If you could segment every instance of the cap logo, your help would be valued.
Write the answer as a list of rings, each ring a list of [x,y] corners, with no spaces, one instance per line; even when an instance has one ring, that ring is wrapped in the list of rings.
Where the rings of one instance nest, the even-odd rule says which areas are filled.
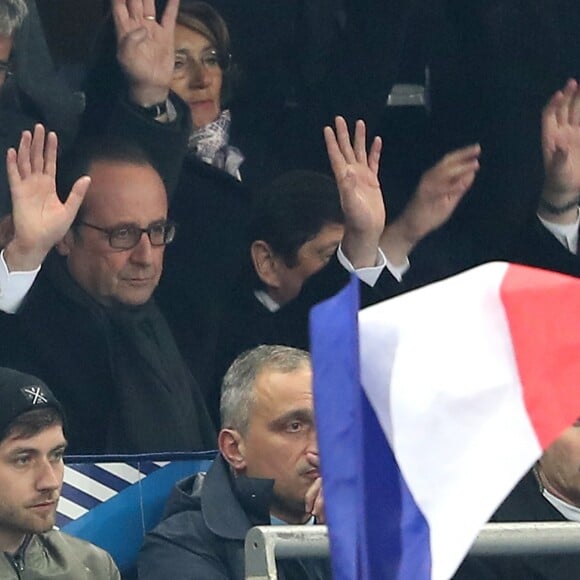
[[[41,386],[32,386],[28,387],[25,387],[21,389],[24,396],[30,401],[32,405],[42,404],[46,404],[48,401],[47,396],[43,392]]]

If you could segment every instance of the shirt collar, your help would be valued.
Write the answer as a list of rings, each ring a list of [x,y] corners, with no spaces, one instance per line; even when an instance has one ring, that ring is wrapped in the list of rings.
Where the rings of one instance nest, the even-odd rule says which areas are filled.
[[[545,499],[559,512],[568,520],[571,521],[580,522],[580,508],[561,499],[548,491],[547,489],[543,488],[542,493]]]
[[[254,294],[256,298],[268,311],[273,313],[278,311],[280,309],[280,305],[263,290],[255,290]]]

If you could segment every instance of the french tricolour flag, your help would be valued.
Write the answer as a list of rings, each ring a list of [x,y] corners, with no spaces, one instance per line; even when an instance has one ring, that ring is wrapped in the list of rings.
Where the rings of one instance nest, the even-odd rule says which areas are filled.
[[[340,294],[314,308],[311,315],[311,342],[314,370],[314,398],[335,580],[444,579],[452,577],[484,523],[542,452],[580,413],[580,280],[551,272],[494,262],[358,312],[358,283],[355,279]]]

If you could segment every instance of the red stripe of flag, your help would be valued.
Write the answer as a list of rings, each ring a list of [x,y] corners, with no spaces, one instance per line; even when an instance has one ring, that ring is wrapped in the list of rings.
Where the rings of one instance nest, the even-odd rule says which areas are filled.
[[[519,265],[510,265],[501,284],[500,293],[509,325],[526,407],[540,443],[544,449],[580,416],[580,279],[557,273]]]

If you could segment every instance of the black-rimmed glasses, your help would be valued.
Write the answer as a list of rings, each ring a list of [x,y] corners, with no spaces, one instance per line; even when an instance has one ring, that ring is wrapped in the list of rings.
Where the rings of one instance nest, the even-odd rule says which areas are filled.
[[[137,246],[141,239],[143,232],[147,234],[152,246],[163,246],[172,242],[175,236],[176,230],[176,224],[171,221],[164,221],[152,223],[146,228],[142,228],[135,224],[126,224],[111,228],[103,228],[80,220],[77,225],[82,225],[102,232],[107,234],[109,244],[112,248],[122,250],[128,250]]]

